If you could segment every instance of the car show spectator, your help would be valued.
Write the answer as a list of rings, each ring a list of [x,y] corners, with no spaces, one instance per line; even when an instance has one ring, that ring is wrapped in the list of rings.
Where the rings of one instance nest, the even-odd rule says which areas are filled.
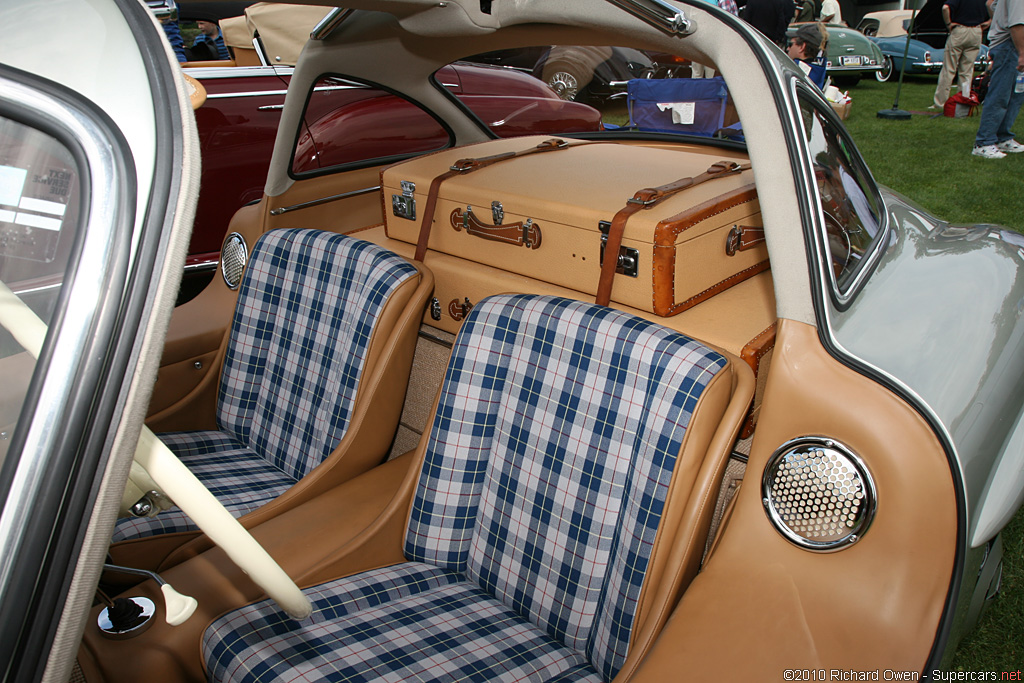
[[[992,17],[988,35],[990,49],[989,54],[993,64],[989,87],[983,106],[972,155],[993,159],[1003,158],[1008,153],[1024,153],[1024,146],[1015,140],[1010,130],[1014,124],[1024,99],[1024,88],[1018,90],[1015,86],[1024,71],[1024,0],[989,0],[989,11]]]
[[[814,0],[804,0],[801,2],[797,2],[797,6],[794,18],[794,23],[802,23],[811,22],[816,20],[816,6]]]
[[[823,63],[822,52],[827,42],[827,31],[822,24],[808,23],[800,26],[796,33],[789,41],[787,48],[787,53],[804,71],[808,76],[819,88],[824,89],[827,77],[826,67]]]
[[[975,61],[980,50],[984,30],[989,27],[990,21],[985,0],[946,0],[942,7],[942,17],[949,31],[944,50],[943,63],[934,97],[934,107],[942,108],[949,96],[954,77],[956,77],[960,94],[966,97],[970,97]]]
[[[831,24],[844,25],[841,9],[838,0],[823,0],[821,7],[821,13],[819,19],[822,23]]]
[[[232,58],[225,43],[218,22],[209,20],[200,19],[196,21],[201,32],[195,37],[192,47],[192,59],[197,60],[228,60]]]
[[[792,0],[749,0],[741,12],[740,16],[772,41],[784,49],[786,48],[786,30],[795,13],[795,6]]]
[[[186,62],[187,58],[184,43],[177,20],[170,17],[161,17],[160,21],[163,31],[179,63]]]

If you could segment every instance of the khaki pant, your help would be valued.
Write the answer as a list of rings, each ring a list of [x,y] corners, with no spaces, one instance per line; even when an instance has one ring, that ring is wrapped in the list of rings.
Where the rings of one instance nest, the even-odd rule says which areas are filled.
[[[702,65],[696,62],[691,62],[691,77],[696,79],[707,78],[713,78],[715,75],[715,70],[713,67]]]
[[[957,25],[953,27],[947,39],[944,51],[943,63],[934,97],[934,104],[941,109],[949,96],[953,78],[957,78],[960,94],[966,97],[970,96],[975,61],[980,50],[982,35],[982,27],[969,27]]]

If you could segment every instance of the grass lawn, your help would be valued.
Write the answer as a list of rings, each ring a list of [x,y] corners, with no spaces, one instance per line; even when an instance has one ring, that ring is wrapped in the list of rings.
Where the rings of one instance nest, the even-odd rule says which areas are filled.
[[[954,223],[995,223],[1024,232],[1024,154],[1008,155],[1005,159],[991,160],[970,155],[980,116],[955,119],[927,109],[932,102],[936,78],[913,77],[905,79],[900,93],[899,108],[913,113],[909,121],[878,119],[877,111],[892,108],[897,88],[897,83],[879,83],[873,79],[865,79],[849,90],[853,103],[851,113],[846,123],[877,181],[907,196],[934,215]],[[1024,117],[1019,117],[1013,131],[1024,141]]]

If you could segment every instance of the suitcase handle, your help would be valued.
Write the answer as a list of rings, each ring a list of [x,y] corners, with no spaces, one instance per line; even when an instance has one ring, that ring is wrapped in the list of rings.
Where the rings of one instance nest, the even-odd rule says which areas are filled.
[[[539,225],[535,224],[532,219],[501,225],[488,225],[479,220],[472,211],[472,207],[467,205],[465,212],[458,208],[452,211],[450,218],[451,225],[457,232],[465,229],[468,234],[487,240],[496,241],[516,246],[523,246],[535,250],[540,247],[542,240],[542,235]]]

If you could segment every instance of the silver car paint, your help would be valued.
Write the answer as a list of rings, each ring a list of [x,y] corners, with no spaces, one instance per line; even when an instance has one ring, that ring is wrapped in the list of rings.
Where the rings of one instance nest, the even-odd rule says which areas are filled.
[[[959,227],[940,222],[895,193],[883,192],[894,227],[894,237],[870,278],[847,311],[830,310],[834,337],[847,351],[899,379],[925,401],[947,429],[955,447],[966,495],[969,545],[976,548],[990,540],[1013,515],[1024,499],[1024,383],[1019,382],[1024,370],[1024,237],[996,226]]]

